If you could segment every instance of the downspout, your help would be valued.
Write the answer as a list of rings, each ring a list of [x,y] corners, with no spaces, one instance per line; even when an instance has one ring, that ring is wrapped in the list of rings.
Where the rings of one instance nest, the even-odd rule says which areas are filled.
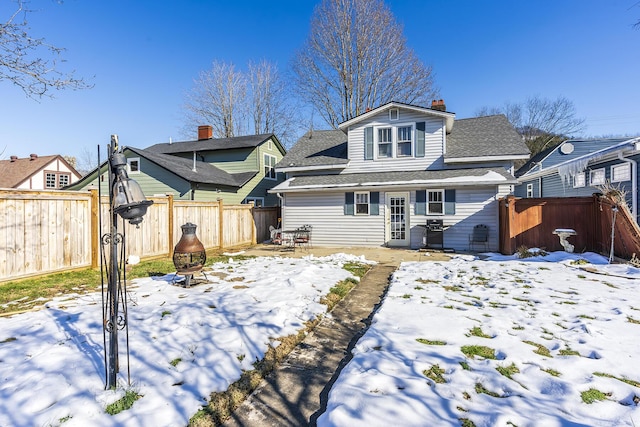
[[[281,213],[281,220],[284,216],[284,197],[280,194],[282,193],[276,193],[276,196],[280,199]],[[283,221],[279,224],[280,229],[283,230],[284,230],[284,226]]]
[[[622,153],[618,153],[619,160],[626,162],[631,164],[631,172],[632,192],[631,197],[632,195],[632,204],[631,208],[632,214],[634,219],[638,222],[637,213],[637,191],[638,193],[637,184],[637,161],[623,157]]]

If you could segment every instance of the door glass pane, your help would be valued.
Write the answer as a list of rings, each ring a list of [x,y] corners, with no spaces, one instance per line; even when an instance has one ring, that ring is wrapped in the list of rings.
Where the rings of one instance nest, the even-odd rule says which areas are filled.
[[[391,240],[406,240],[406,229],[405,206],[405,197],[390,197],[390,217],[391,221],[390,226],[390,236]]]

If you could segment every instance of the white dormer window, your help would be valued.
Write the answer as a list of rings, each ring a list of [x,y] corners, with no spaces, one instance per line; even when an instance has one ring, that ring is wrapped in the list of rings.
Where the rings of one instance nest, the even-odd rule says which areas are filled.
[[[389,158],[393,157],[392,151],[392,128],[388,127],[386,128],[379,128],[377,133],[378,135],[378,158]]]
[[[399,109],[395,108],[389,110],[389,120],[394,121],[399,119]]]
[[[377,146],[377,159],[382,159],[408,157],[414,156],[414,134],[415,136],[414,124],[401,124],[396,126],[377,127],[374,133],[375,137],[375,143]]]

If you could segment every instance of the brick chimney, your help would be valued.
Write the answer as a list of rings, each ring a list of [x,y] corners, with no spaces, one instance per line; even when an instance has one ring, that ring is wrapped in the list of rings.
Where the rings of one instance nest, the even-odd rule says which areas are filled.
[[[14,162],[18,160],[18,156],[13,155],[11,156],[10,157],[10,162]]]
[[[36,154],[30,154],[30,160],[32,161],[38,158],[38,155]]]
[[[444,102],[445,101],[441,99],[439,100],[433,100],[432,102],[431,109],[433,110],[442,111],[446,111],[446,107]]]
[[[212,126],[210,125],[200,125],[202,126],[198,126],[198,140],[212,139]]]

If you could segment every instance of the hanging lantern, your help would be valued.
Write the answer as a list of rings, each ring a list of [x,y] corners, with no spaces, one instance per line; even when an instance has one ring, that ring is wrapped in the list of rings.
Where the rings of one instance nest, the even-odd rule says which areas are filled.
[[[182,236],[174,249],[173,262],[177,272],[186,276],[185,287],[189,286],[194,273],[201,271],[206,261],[206,252],[204,246],[197,237],[195,233],[197,226],[191,223],[187,223],[181,226],[182,230]]]
[[[113,207],[113,211],[123,218],[127,220],[133,225],[137,225],[142,222],[142,218],[146,213],[147,209],[153,202],[146,199],[142,191],[140,186],[136,181],[129,178],[126,172],[125,167],[127,163],[126,158],[122,153],[114,153],[110,160],[112,169],[114,172],[114,179],[112,199]]]

